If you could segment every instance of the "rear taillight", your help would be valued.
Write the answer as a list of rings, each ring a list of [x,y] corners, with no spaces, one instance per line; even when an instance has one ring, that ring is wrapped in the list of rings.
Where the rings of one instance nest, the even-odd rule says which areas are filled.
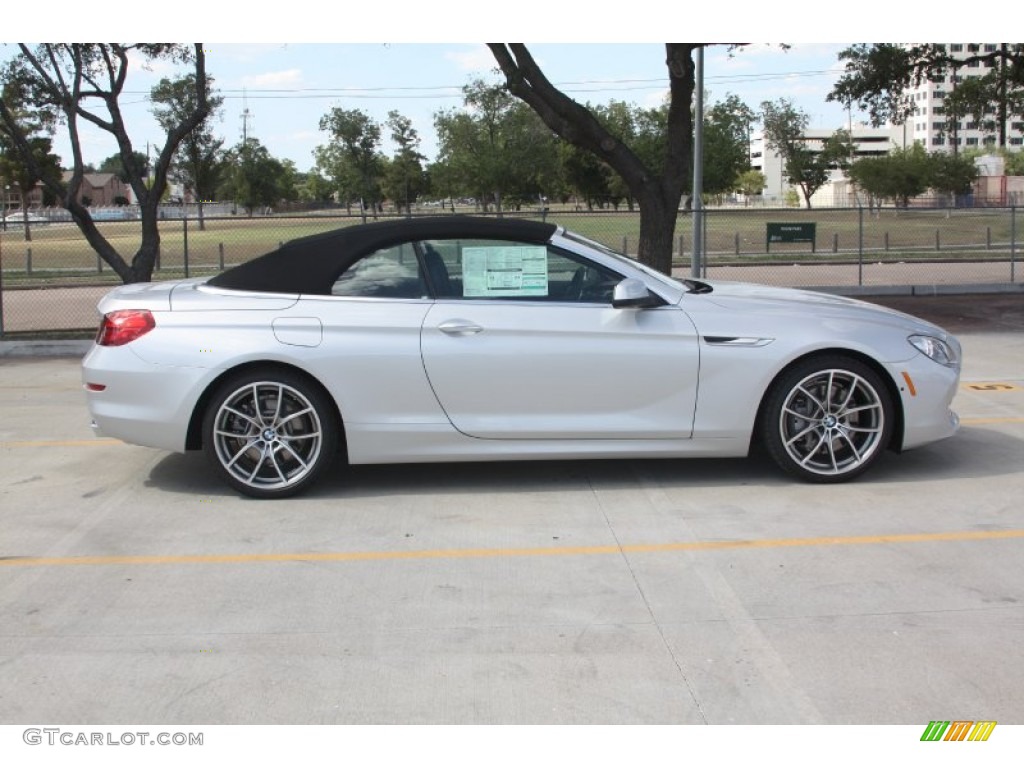
[[[95,340],[96,344],[102,346],[120,346],[136,340],[154,328],[156,324],[152,313],[148,310],[118,310],[104,315]]]

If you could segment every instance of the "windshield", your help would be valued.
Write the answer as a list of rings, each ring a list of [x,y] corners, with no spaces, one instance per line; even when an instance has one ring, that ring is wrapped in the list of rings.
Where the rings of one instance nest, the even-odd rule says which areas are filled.
[[[562,235],[567,239],[598,251],[605,255],[626,263],[635,268],[639,269],[652,278],[676,290],[686,290],[685,286],[678,281],[614,250],[600,243],[568,230],[563,230]]]

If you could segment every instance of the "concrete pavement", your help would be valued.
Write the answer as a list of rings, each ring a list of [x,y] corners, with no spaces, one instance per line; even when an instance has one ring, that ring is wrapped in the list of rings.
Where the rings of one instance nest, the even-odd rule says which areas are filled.
[[[1024,667],[1019,663],[1024,597],[1024,350],[1019,297],[941,306],[965,345],[964,385],[955,403],[965,426],[950,440],[884,459],[866,477],[839,487],[794,484],[762,457],[742,460],[578,462],[342,467],[307,496],[273,504],[240,498],[218,483],[200,455],[183,456],[92,438],[75,357],[6,357],[0,364],[0,668],[0,723],[900,723],[925,725],[937,717],[1024,722]]]

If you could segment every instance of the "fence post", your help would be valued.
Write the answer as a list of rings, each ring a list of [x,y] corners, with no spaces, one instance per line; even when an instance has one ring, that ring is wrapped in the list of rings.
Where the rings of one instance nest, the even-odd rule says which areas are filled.
[[[2,338],[4,334],[4,320],[3,297],[4,293],[3,284],[2,251],[2,241],[3,237],[0,233],[0,338]]]
[[[189,278],[189,260],[188,237],[188,224],[187,211],[183,219],[183,255],[184,277]]]
[[[1010,279],[1011,283],[1015,282],[1015,270],[1016,248],[1016,205],[1011,206],[1011,249],[1010,247],[1011,262]]]
[[[700,257],[701,271],[698,276],[707,278],[708,262],[708,250],[707,246],[708,240],[708,215],[702,204],[701,210],[702,232],[701,252]]]
[[[884,249],[887,253],[889,250],[889,233],[885,231],[884,236]]]
[[[991,231],[991,226],[986,226],[986,249],[990,251],[992,246]]]
[[[102,274],[102,260],[101,256],[97,253],[97,272],[98,274]]]
[[[832,250],[834,254],[838,252],[838,237],[839,239],[838,233],[833,233],[833,246]]]
[[[735,242],[735,255],[740,256],[740,236],[738,232],[734,236]]]
[[[219,255],[219,267],[220,271],[224,271],[224,244],[221,242],[218,247]]]
[[[863,286],[863,255],[864,233],[863,226],[864,222],[863,207],[858,207],[859,217],[858,254],[858,286]]]
[[[628,256],[628,236],[623,236],[623,242],[622,251],[623,255]]]
[[[935,247],[936,251],[940,251],[940,230],[936,228],[935,235]]]
[[[28,275],[32,275],[32,248],[27,246],[26,253],[26,271]]]

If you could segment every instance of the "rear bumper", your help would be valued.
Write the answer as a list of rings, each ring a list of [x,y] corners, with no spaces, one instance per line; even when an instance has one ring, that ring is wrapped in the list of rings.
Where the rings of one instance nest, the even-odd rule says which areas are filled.
[[[81,380],[86,387],[87,404],[92,420],[91,426],[95,434],[118,439],[134,444],[184,453],[189,422],[195,403],[212,373],[209,369],[156,365],[142,360],[128,347],[101,347],[94,345],[83,359]],[[102,391],[95,391],[87,385],[102,385]]]

